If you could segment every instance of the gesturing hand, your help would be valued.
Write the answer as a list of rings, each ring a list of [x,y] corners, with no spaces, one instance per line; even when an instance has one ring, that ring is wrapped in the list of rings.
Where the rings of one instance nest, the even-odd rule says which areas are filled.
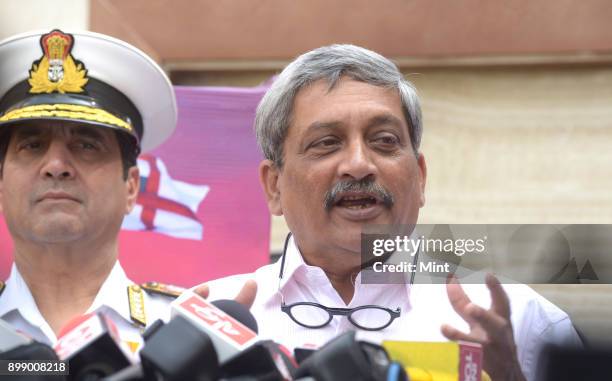
[[[442,334],[450,340],[461,340],[479,343],[483,346],[484,369],[491,377],[493,381],[521,381],[525,380],[519,365],[510,317],[510,305],[508,297],[497,278],[489,273],[486,278],[486,283],[491,295],[492,304],[490,309],[485,309],[471,302],[455,276],[450,276],[447,283],[447,293],[451,304],[454,309],[469,325],[470,329],[469,333],[464,333],[446,324],[441,327]]]

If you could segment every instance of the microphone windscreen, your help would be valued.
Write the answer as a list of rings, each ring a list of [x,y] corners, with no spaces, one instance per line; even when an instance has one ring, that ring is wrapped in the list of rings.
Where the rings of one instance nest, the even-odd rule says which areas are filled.
[[[301,363],[299,368],[295,371],[294,378],[307,377],[312,377],[319,381],[349,380],[354,381],[367,381],[384,379],[390,364],[389,356],[383,347],[375,344],[356,340],[354,331],[348,331],[331,340]]]
[[[0,320],[0,353],[13,349],[22,345],[26,345],[32,342],[33,340],[25,335],[21,334],[8,323],[1,319]]]
[[[64,328],[65,332],[53,347],[60,360],[69,361],[70,378],[74,380],[86,380],[99,378],[110,375],[130,365],[135,359],[127,345],[119,339],[117,328],[110,318],[98,312],[74,319]]]
[[[186,291],[171,304],[171,309],[172,317],[182,316],[190,321],[195,326],[209,335],[214,345],[220,363],[224,363],[228,359],[240,353],[258,341],[258,337],[255,331],[254,331],[231,314],[218,307],[194,292]],[[252,315],[245,309],[232,303],[224,302],[226,306],[232,304],[233,313],[237,313],[243,320],[245,316]]]
[[[256,333],[258,333],[258,326],[257,322],[255,318],[246,307],[239,303],[233,300],[223,299],[210,302],[214,305]]]
[[[43,343],[33,341],[29,344],[20,346],[4,352],[0,353],[0,360],[58,360],[58,357],[53,349],[49,346]]]
[[[217,379],[218,367],[218,358],[210,337],[191,323],[185,318],[179,315],[175,317],[150,336],[140,354],[145,379],[149,380],[160,379],[165,381],[198,380],[212,380]]]

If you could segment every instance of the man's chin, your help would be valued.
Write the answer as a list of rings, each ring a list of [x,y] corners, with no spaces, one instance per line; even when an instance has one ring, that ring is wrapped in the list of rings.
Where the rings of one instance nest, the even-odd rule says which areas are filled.
[[[344,251],[354,253],[355,255],[359,255],[361,251],[361,238],[362,228],[358,224],[353,226],[347,226],[343,228],[337,230],[334,235],[335,246],[342,248]]]
[[[37,224],[31,232],[33,240],[40,243],[56,244],[65,243],[76,241],[82,238],[85,231],[83,224],[79,221],[71,218],[57,218],[52,222]]]

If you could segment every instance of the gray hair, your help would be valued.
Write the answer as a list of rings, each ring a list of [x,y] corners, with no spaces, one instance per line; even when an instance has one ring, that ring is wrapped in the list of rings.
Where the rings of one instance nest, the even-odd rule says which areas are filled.
[[[356,46],[347,44],[341,45],[336,44],[312,50],[298,57],[286,67],[278,76],[259,104],[257,110],[255,120],[255,130],[258,143],[266,159],[272,160],[279,169],[283,165],[283,145],[291,120],[295,97],[301,89],[316,81],[323,79],[327,80],[330,91],[343,76],[377,86],[398,90],[405,118],[408,123],[412,147],[416,156],[420,145],[422,132],[420,104],[414,86],[404,78],[395,64],[378,53]]]

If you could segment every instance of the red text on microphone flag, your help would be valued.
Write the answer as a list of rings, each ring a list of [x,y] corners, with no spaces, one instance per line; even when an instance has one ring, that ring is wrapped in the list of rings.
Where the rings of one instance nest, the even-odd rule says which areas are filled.
[[[66,333],[59,339],[54,348],[60,360],[65,360],[102,334],[104,331],[100,317],[96,314],[91,314],[88,318],[83,321],[74,328]]]
[[[254,332],[232,317],[205,300],[196,296],[192,296],[183,301],[180,305],[183,309],[199,320],[203,324],[234,342],[238,345],[242,346],[256,337]]]

